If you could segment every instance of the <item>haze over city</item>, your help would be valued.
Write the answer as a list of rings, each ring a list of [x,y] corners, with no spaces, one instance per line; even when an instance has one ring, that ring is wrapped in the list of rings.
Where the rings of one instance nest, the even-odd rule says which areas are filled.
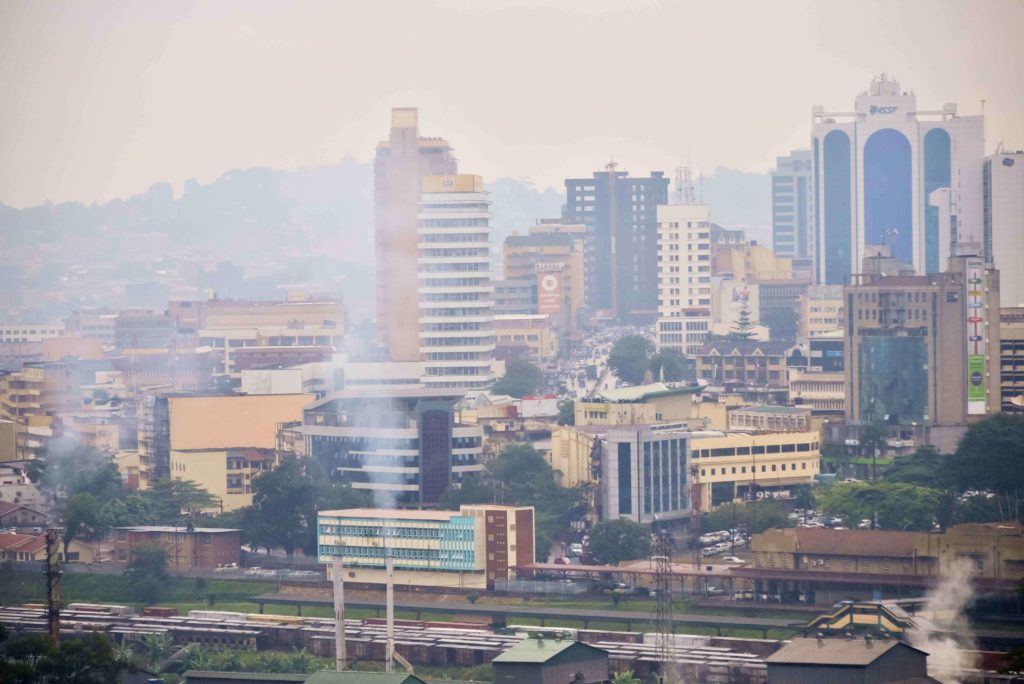
[[[636,0],[423,0],[419,2],[12,0],[0,3],[0,674],[2,684],[271,684],[685,684],[817,684],[839,682],[991,684],[1024,678],[1024,0]]]
[[[1024,59],[1024,5],[1016,0],[868,2],[491,2],[446,1],[306,4],[263,2],[5,2],[0,10],[0,147],[6,154],[0,173],[0,202],[20,208],[48,201],[101,202],[142,192],[155,182],[170,182],[178,194],[187,178],[209,183],[227,170],[260,166],[289,169],[336,162],[349,155],[363,162],[372,158],[380,123],[392,106],[419,106],[424,134],[448,136],[461,159],[489,181],[506,175],[561,190],[561,180],[614,158],[635,173],[687,164],[709,175],[718,166],[759,173],[772,167],[775,157],[807,144],[811,105],[844,112],[874,74],[889,73],[916,92],[921,107],[934,108],[956,101],[962,114],[980,113],[986,99],[986,152],[1002,141],[1019,147],[1024,101],[1018,78]]]

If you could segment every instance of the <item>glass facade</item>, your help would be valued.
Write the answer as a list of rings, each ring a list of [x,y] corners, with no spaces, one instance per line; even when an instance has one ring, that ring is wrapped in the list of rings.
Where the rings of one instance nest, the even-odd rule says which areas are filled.
[[[928,397],[928,351],[925,336],[880,336],[874,337],[863,337],[858,350],[859,417],[862,422],[880,422],[896,424],[924,423],[927,417]]]
[[[872,134],[865,144],[863,158],[864,188],[864,209],[865,243],[875,245],[889,244],[893,256],[903,263],[913,263],[912,163],[910,143],[902,133],[892,129],[882,129]]]
[[[925,256],[926,273],[935,273],[940,271],[939,208],[928,205],[928,198],[932,192],[941,188],[949,188],[951,183],[951,141],[947,130],[936,128],[929,131],[924,137]]]
[[[851,273],[851,148],[849,136],[845,132],[836,130],[825,135],[823,146],[824,166],[824,240],[820,247],[825,253],[825,284],[844,284],[846,276]]]

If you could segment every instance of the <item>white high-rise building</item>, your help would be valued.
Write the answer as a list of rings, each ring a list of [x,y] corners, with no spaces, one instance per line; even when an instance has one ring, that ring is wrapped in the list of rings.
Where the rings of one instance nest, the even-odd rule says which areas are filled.
[[[711,217],[710,206],[705,204],[669,204],[657,206],[658,311],[657,344],[659,350],[670,349],[689,355],[696,354],[704,342],[710,327],[712,302],[711,285]]]
[[[424,373],[422,381],[428,388],[472,390],[485,389],[495,381],[494,365],[493,290],[491,279],[491,231],[488,193],[484,191],[482,178],[474,174],[425,176],[419,212],[418,279],[419,307],[419,344]]]
[[[1000,271],[1000,301],[1003,308],[1024,307],[1024,150],[1014,152],[998,153],[987,158],[984,165],[984,219],[983,248],[986,261]]]
[[[841,285],[849,274],[859,272],[866,245],[889,245],[893,256],[901,262],[911,264],[919,274],[944,271],[953,243],[982,241],[982,167],[984,159],[984,121],[982,116],[958,116],[956,104],[945,104],[941,110],[918,110],[915,93],[901,90],[900,84],[884,75],[871,81],[870,89],[856,97],[854,111],[828,113],[821,105],[813,107],[812,153],[816,282]],[[935,192],[948,187],[949,193]]]
[[[789,258],[805,258],[813,256],[814,233],[811,229],[812,213],[812,160],[810,150],[795,150],[788,156],[777,158],[776,167],[771,173],[772,183],[772,201],[773,251],[777,256]]]

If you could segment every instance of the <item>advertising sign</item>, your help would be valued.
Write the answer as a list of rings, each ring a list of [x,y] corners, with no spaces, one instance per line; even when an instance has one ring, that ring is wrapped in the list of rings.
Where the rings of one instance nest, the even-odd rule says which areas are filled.
[[[538,313],[543,314],[558,314],[561,310],[561,277],[559,273],[555,272],[539,272],[537,293],[538,299]]]
[[[979,315],[984,306],[983,292],[981,286],[984,264],[981,259],[970,259],[967,263],[967,281],[972,287],[967,292],[965,331],[966,336],[967,410],[968,415],[983,415],[986,411],[986,391],[985,334],[984,317]]]

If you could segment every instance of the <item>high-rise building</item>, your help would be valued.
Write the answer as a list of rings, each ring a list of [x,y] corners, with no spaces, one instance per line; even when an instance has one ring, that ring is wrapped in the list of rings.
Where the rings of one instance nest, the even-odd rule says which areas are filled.
[[[922,275],[890,275],[866,273],[855,276],[845,289],[845,350],[846,410],[849,423],[882,423],[907,426],[961,426],[973,418],[1000,411],[999,370],[991,366],[999,356],[999,273],[987,267],[980,256],[951,256],[947,272]]]
[[[493,288],[491,277],[489,200],[480,176],[462,174],[451,176],[428,176],[423,179],[423,192],[419,215],[418,297],[419,346],[424,368],[423,385],[437,389],[479,390],[488,387],[495,379],[494,367]],[[411,320],[407,325],[411,337]]]
[[[306,452],[320,463],[330,476],[373,495],[377,507],[434,505],[452,483],[460,484],[465,475],[482,472],[482,426],[457,424],[454,406],[463,396],[462,392],[402,387],[344,389],[306,407],[301,430],[305,438]]]
[[[705,204],[664,204],[657,207],[657,252],[658,304],[657,343],[659,350],[670,349],[691,355],[699,351],[710,328],[712,303],[711,274],[710,206]]]
[[[772,182],[772,204],[773,250],[777,256],[792,258],[805,258],[813,255],[814,243],[814,236],[811,230],[812,196],[811,189],[812,163],[811,152],[807,150],[794,150],[790,155],[777,158],[776,169],[771,172]]]
[[[1024,307],[1002,308],[1000,315],[1000,372],[1001,394],[1001,411],[1005,413],[1015,413],[1024,414]]]
[[[656,207],[667,203],[669,181],[662,172],[652,172],[650,178],[630,178],[628,171],[617,171],[614,161],[602,172],[594,172],[591,179],[566,179],[566,204],[563,218],[568,223],[581,223],[587,226],[585,246],[585,288],[588,306],[594,310],[609,310],[614,317],[623,322],[635,313],[641,316],[652,315],[657,308],[657,226]]]
[[[529,313],[548,314],[562,331],[574,331],[578,323],[578,313],[585,301],[584,278],[585,225],[567,225],[551,221],[543,221],[536,226],[531,227],[528,236],[513,235],[506,238],[503,248],[504,277],[508,282],[532,281],[533,308]]]
[[[393,108],[389,140],[378,142],[374,167],[376,286],[377,300],[377,336],[393,361],[419,361],[418,339],[412,334],[418,315],[416,279],[418,246],[418,210],[422,189],[422,179],[430,174],[457,174],[457,162],[447,141],[441,138],[426,138],[418,136],[418,111],[414,108]]]
[[[983,244],[985,259],[1000,271],[1000,296],[1004,307],[1024,307],[1024,202],[1024,150],[1015,152],[998,153],[987,158],[984,163],[984,223]]]
[[[936,273],[944,266],[955,242],[981,242],[982,212],[983,116],[958,116],[956,104],[947,104],[937,111],[918,110],[915,93],[901,90],[899,83],[883,75],[872,80],[869,90],[857,95],[853,112],[826,112],[822,106],[814,106],[812,139],[814,218],[816,241],[816,283],[843,284],[846,277],[858,270],[866,245],[890,244],[894,258],[912,265],[917,273]],[[949,193],[936,192],[948,187]]]

